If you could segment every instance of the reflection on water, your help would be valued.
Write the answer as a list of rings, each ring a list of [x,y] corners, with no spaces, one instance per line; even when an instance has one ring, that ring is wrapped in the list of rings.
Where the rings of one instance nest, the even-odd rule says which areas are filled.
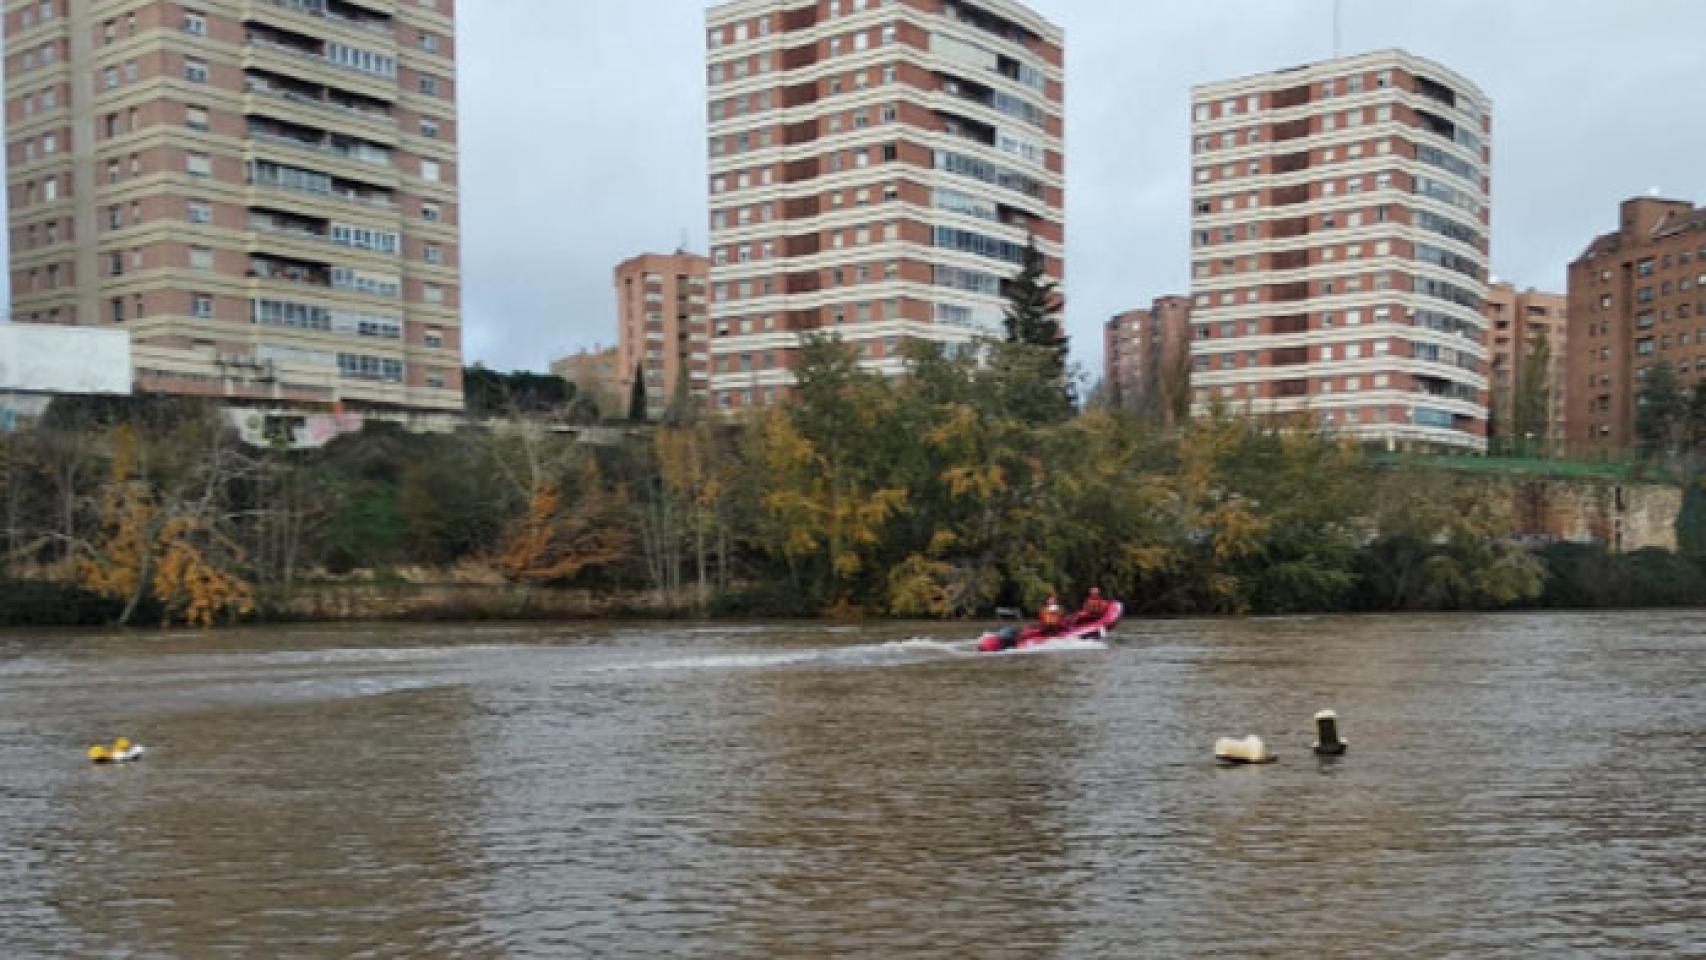
[[[1706,714],[1706,615],[1341,619],[1135,624],[1109,649],[984,659],[940,627],[836,629],[771,625],[595,629],[464,627],[271,630],[204,636],[0,637],[0,955],[35,956],[298,957],[823,956],[1058,957],[1685,956],[1705,953],[1698,893],[1706,879],[1706,780],[1698,776]],[[1276,767],[1221,769],[1206,761],[1216,736],[1261,733],[1282,755]],[[95,768],[80,762],[86,744],[125,733],[150,745],[149,759],[133,767]],[[1310,756],[1311,714],[1336,707],[1352,750],[1337,762]]]

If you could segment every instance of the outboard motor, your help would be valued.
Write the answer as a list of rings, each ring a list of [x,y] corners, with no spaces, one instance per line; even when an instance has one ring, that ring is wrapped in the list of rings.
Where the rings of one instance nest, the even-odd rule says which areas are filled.
[[[1013,649],[1017,646],[1022,633],[1022,628],[1018,626],[1009,626],[999,631],[985,635],[979,645],[979,651],[985,653],[1001,652]]]

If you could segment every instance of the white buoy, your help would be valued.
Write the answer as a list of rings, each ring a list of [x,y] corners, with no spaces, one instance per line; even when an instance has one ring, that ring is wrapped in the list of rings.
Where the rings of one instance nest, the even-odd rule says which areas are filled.
[[[1347,744],[1339,735],[1337,727],[1337,715],[1332,709],[1325,709],[1318,712],[1314,718],[1317,728],[1317,739],[1313,746],[1313,751],[1319,756],[1340,756],[1346,752]]]
[[[1215,747],[1215,756],[1218,761],[1228,764],[1262,764],[1275,762],[1277,758],[1267,747],[1260,737],[1252,735],[1242,739],[1222,738],[1217,741]]]

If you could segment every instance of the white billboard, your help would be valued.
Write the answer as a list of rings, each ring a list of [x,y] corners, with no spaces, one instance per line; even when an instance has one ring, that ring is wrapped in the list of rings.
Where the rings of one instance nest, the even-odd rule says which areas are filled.
[[[56,394],[94,394],[127,395],[133,392],[133,374],[130,337],[128,331],[38,324],[0,323],[0,391],[33,392]]]

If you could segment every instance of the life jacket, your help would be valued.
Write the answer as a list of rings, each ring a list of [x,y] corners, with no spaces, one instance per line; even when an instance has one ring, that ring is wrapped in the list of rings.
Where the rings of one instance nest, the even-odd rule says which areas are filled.
[[[1053,603],[1044,607],[1039,618],[1042,625],[1046,627],[1057,627],[1061,625],[1063,620],[1063,611],[1058,603]]]

